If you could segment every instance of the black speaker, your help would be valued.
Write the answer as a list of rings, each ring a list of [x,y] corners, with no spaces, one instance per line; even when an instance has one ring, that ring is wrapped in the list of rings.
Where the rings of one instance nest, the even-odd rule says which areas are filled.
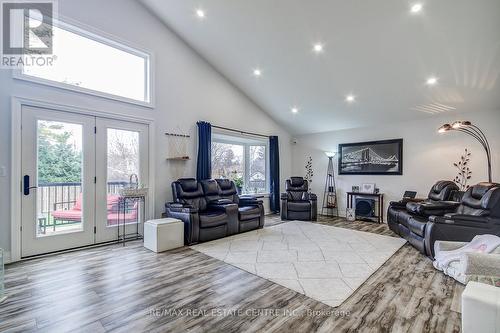
[[[364,198],[356,198],[355,203],[355,209],[356,217],[375,217],[375,203],[376,203],[374,199]]]

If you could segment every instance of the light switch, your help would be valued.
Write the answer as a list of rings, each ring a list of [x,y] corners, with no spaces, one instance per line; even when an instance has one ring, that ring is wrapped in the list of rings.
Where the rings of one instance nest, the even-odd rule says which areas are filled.
[[[6,167],[4,166],[0,166],[0,177],[6,177]]]

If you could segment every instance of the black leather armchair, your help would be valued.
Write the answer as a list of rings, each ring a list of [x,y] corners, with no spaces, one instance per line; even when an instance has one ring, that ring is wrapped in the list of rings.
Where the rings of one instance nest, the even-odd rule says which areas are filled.
[[[466,242],[471,241],[474,236],[484,234],[491,234],[500,236],[500,184],[490,183],[479,183],[466,191],[462,198],[460,206],[452,213],[448,213],[443,216],[430,216],[425,232],[425,238],[426,252],[430,257],[434,257],[434,244],[436,240],[457,241]]]
[[[308,192],[308,181],[303,179],[302,177],[292,177],[286,181],[286,188],[285,186],[286,193],[281,193],[281,200],[282,204],[281,211],[281,216],[282,220],[308,220],[317,221],[317,195]]]
[[[438,181],[431,189],[427,199],[422,201],[409,200],[409,201],[391,202],[388,209],[388,224],[390,229],[407,240],[422,253],[426,254],[425,243],[425,231],[429,216],[434,215],[443,215],[455,211],[459,204],[458,202],[452,201],[459,189],[457,185],[451,181]]]
[[[240,233],[264,227],[264,207],[262,201],[250,195],[246,196],[239,196],[234,182],[228,179],[216,179],[221,191],[220,194],[221,199],[227,200],[238,205],[238,213],[239,227],[238,232]]]
[[[185,243],[189,245],[224,237],[234,234],[238,232],[238,206],[234,203],[220,200],[219,193],[220,189],[215,181],[207,181],[199,182],[191,178],[187,178],[172,182],[172,189],[174,202],[166,204],[166,210],[167,216],[179,219],[183,221],[185,225]]]

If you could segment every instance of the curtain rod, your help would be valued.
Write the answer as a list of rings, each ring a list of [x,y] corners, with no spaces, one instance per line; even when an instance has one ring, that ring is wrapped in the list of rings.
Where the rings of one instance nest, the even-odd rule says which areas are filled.
[[[269,136],[267,135],[260,134],[249,132],[233,129],[220,126],[212,125],[213,128],[221,129],[224,130],[238,133],[262,137],[269,138]]]

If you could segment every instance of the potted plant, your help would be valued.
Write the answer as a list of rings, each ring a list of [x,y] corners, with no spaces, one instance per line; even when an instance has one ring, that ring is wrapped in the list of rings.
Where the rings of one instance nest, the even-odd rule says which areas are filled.
[[[243,179],[242,177],[235,177],[233,180],[236,186],[238,194],[241,194],[242,190],[244,184]]]

